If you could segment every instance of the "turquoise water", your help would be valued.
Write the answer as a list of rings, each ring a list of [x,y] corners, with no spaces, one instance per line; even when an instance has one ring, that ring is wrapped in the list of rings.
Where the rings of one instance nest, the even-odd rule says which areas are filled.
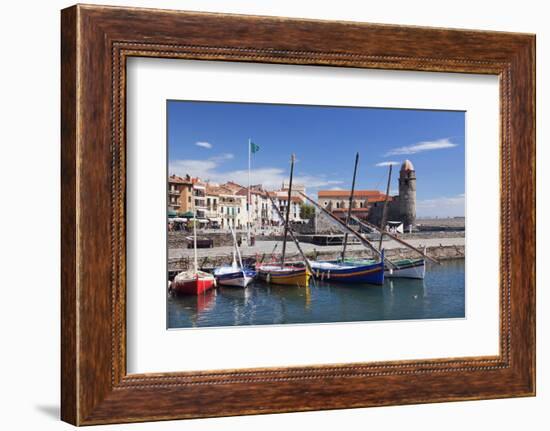
[[[386,279],[384,286],[339,284],[312,280],[308,288],[301,287],[269,285],[259,281],[254,282],[245,289],[220,286],[198,297],[177,297],[168,295],[168,328],[206,327],[252,325],[314,323],[446,318],[463,318],[465,314],[465,268],[463,259],[446,261],[439,265],[428,265],[425,280],[393,279]]]

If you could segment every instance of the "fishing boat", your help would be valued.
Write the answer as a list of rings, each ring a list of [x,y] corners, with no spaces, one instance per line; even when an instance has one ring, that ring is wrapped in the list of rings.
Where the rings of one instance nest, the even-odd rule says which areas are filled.
[[[256,277],[256,270],[249,268],[241,268],[236,265],[225,265],[227,266],[222,266],[215,269],[213,274],[217,281],[217,284],[226,286],[243,287],[241,288],[247,287],[250,282]]]
[[[193,269],[181,272],[174,277],[174,279],[170,285],[170,289],[174,294],[191,295],[199,295],[215,287],[216,283],[215,277],[211,274],[198,270],[197,242],[196,227],[196,216],[193,220],[193,225],[194,265]]]
[[[295,158],[293,153],[291,159],[290,176],[289,181],[288,194],[285,218],[281,214],[280,210],[268,193],[266,195],[270,200],[273,207],[279,217],[284,220],[284,230],[282,252],[280,263],[259,264],[256,268],[258,276],[261,280],[271,284],[300,286],[301,287],[307,287],[312,273],[309,262],[302,250],[299,242],[289,226],[289,221],[290,205],[292,194],[293,174]],[[296,264],[285,264],[287,236],[288,234],[294,242],[300,254],[301,254],[305,262]]]
[[[244,288],[256,277],[256,271],[251,268],[246,268],[243,266],[240,251],[233,228],[230,225],[230,227],[235,249],[233,253],[233,261],[231,265],[227,265],[215,268],[214,275],[218,284],[228,286],[240,287]],[[235,250],[238,256],[239,262],[238,266],[235,257]]]
[[[391,278],[400,278],[421,279],[425,278],[425,258],[419,258],[417,259],[401,259],[396,261],[392,261],[394,268],[387,267],[385,270],[385,276]]]
[[[307,267],[293,266],[294,265],[282,266],[278,264],[265,264],[257,267],[257,273],[259,278],[264,281],[271,284],[286,285],[291,285],[303,287],[308,286],[311,274]]]
[[[179,273],[174,279],[170,286],[172,293],[187,295],[197,295],[201,294],[215,286],[215,280],[214,276],[203,271],[194,270],[190,270]]]
[[[344,230],[344,238],[342,244],[341,256],[339,260],[325,261],[314,261],[310,262],[314,278],[321,280],[329,280],[344,283],[364,283],[380,285],[384,284],[384,253],[375,249],[367,240],[351,230],[349,226],[353,205],[353,201],[359,157],[359,153],[356,153],[351,192],[349,196],[348,211],[345,223],[329,214]],[[358,237],[363,245],[367,246],[376,252],[380,258],[378,261],[372,260],[361,262],[350,261],[345,258],[349,233]],[[321,208],[325,213],[325,209]]]
[[[321,280],[327,280],[344,283],[365,283],[379,285],[384,284],[384,265],[382,252],[382,258],[379,262],[371,261],[360,262],[338,261],[315,261],[311,262],[312,271],[315,278]]]
[[[425,278],[425,258],[419,258],[417,259],[407,259],[391,260],[391,266],[386,264],[384,268],[384,276],[390,278],[398,278],[421,279]],[[377,260],[371,259],[346,259],[345,262],[350,265],[364,265],[375,264]]]

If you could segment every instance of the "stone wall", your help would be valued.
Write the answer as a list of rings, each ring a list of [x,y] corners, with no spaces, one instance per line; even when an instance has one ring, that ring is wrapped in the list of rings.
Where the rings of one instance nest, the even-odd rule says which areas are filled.
[[[429,256],[439,260],[456,259],[465,257],[465,246],[435,246],[437,247],[427,247],[426,252]],[[232,257],[227,254],[223,255],[214,255],[199,259],[199,267],[206,270],[210,270],[215,267],[231,263]],[[191,267],[193,263],[192,258],[188,257],[174,259],[170,259],[168,263],[168,270],[173,273],[186,270]],[[415,258],[420,256],[416,253],[408,248],[388,249],[385,254],[388,259]],[[317,260],[332,260],[340,258],[340,251],[322,252],[324,251],[314,251],[305,253],[308,259]],[[347,258],[373,258],[372,254],[368,250],[354,251],[349,250],[347,254]],[[256,262],[256,255],[252,256],[243,256],[243,260],[245,264],[254,265]],[[298,261],[302,260],[298,253],[287,255],[287,261]]]

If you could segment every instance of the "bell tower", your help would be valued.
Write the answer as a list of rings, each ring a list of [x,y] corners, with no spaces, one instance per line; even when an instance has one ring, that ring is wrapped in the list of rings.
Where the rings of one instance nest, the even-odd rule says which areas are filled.
[[[403,221],[405,229],[409,229],[410,226],[414,225],[416,217],[416,175],[413,164],[409,160],[405,160],[401,166],[399,178],[399,212],[401,221]]]

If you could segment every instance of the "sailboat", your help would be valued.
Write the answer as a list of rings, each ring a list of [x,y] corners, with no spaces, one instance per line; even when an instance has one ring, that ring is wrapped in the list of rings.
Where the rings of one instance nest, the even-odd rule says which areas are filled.
[[[424,279],[426,270],[426,260],[429,260],[436,264],[440,264],[440,262],[426,254],[426,248],[422,251],[400,238],[371,224],[369,222],[352,217],[353,220],[359,225],[368,229],[378,230],[382,234],[389,236],[392,239],[414,251],[422,257],[414,259],[402,259],[391,261],[391,266],[386,266],[385,272],[387,277],[398,278],[403,278]]]
[[[426,266],[424,258],[418,258],[416,259],[406,259],[392,260],[392,262],[395,266],[395,268],[385,268],[385,276],[389,278],[400,278],[421,279],[425,279]]]
[[[198,268],[197,242],[196,223],[196,213],[193,219],[194,268],[191,270],[184,271],[176,275],[170,286],[171,291],[176,294],[191,295],[199,295],[215,287],[216,283],[215,277],[207,272],[201,271]]]
[[[257,271],[259,278],[271,284],[300,286],[301,287],[307,287],[311,276],[311,269],[308,261],[301,249],[299,243],[292,232],[289,227],[289,218],[292,193],[293,172],[294,168],[295,156],[293,153],[291,159],[291,164],[287,204],[284,225],[283,247],[281,261],[279,264],[275,263],[261,264],[257,266]],[[304,259],[304,265],[293,264],[291,265],[285,264],[285,260],[287,235],[291,236]],[[273,207],[281,219],[282,217],[280,211],[273,201],[271,200]],[[267,194],[270,199],[272,198]]]
[[[312,262],[312,267],[321,269],[335,271],[330,265],[337,265],[353,267],[357,271],[365,271],[369,265],[380,265],[380,262],[385,261],[383,267],[384,277],[393,278],[425,279],[425,260],[426,258],[438,263],[436,260],[426,255],[426,249],[422,252],[403,240],[396,237],[390,233],[385,229],[389,191],[391,181],[392,167],[390,164],[386,191],[386,195],[380,227],[375,226],[367,222],[360,220],[351,214],[351,209],[355,180],[355,169],[350,198],[350,207],[345,225],[340,220],[339,222],[345,229],[349,229],[349,221],[352,220],[360,226],[380,232],[380,236],[378,248],[378,252],[382,257],[380,261],[373,259],[345,259],[346,242],[345,240],[341,258],[339,261],[320,262]],[[383,258],[382,242],[385,234],[421,255],[421,258],[409,259],[388,260]],[[326,277],[326,273],[320,272],[320,277]],[[357,156],[356,157],[356,168],[357,166]],[[383,279],[382,282],[375,284],[383,284]]]
[[[348,261],[344,260],[330,261],[312,261],[311,265],[314,277],[320,280],[327,280],[345,283],[365,283],[379,285],[383,285],[385,272],[384,269],[384,255],[382,250],[380,261]]]
[[[256,271],[253,269],[244,267],[242,261],[240,251],[233,228],[230,225],[230,227],[235,249],[233,253],[233,261],[231,265],[227,265],[215,268],[214,272],[214,276],[216,279],[218,284],[222,285],[240,287],[244,288],[256,277]],[[235,257],[235,250],[238,257],[239,264],[238,266]]]
[[[351,192],[349,197],[348,212],[345,223],[338,221],[341,224],[345,231],[341,256],[340,260],[322,261],[312,261],[311,266],[314,277],[320,280],[328,280],[345,283],[364,283],[380,285],[384,284],[384,255],[383,251],[379,252],[380,257],[379,261],[372,260],[360,262],[346,260],[345,256],[346,252],[348,235],[351,230],[348,225],[350,220],[354,194],[357,170],[359,159],[359,153],[356,154]],[[372,247],[368,241],[363,238],[362,243],[367,243]]]

